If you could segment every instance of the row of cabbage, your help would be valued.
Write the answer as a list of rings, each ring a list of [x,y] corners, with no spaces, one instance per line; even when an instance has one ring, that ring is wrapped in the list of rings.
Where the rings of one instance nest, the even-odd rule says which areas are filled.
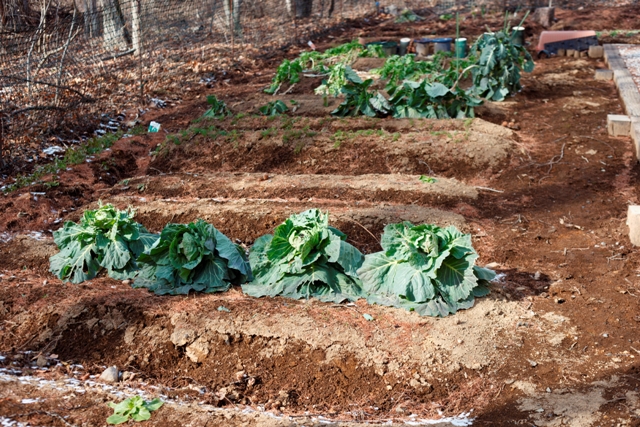
[[[382,251],[365,255],[346,241],[347,235],[329,225],[329,215],[315,209],[292,215],[271,233],[258,238],[248,252],[207,222],[199,220],[189,224],[168,224],[159,235],[151,233],[133,219],[135,212],[131,209],[119,210],[111,205],[104,205],[95,210],[86,210],[78,223],[67,221],[61,229],[54,232],[54,240],[61,251],[50,258],[50,271],[63,280],[78,283],[94,278],[103,268],[110,277],[121,280],[132,279],[133,288],[146,288],[160,295],[187,294],[191,291],[211,293],[227,291],[232,285],[241,285],[244,292],[253,297],[280,296],[297,299],[312,298],[328,302],[354,301],[364,297],[371,303],[415,311],[422,315],[445,316],[473,306],[475,298],[488,294],[490,281],[496,277],[494,271],[474,265],[478,256],[472,245],[471,237],[452,226],[441,228],[430,224],[414,225],[408,222],[386,225],[381,240]]]

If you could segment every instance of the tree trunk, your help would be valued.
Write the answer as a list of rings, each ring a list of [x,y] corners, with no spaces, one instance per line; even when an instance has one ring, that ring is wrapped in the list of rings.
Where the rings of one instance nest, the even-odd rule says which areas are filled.
[[[29,22],[32,12],[28,0],[0,0],[0,31],[8,30],[13,31],[17,31],[24,28]]]
[[[296,8],[296,15],[295,13],[296,18],[307,18],[311,16],[313,4],[313,0],[295,0]]]
[[[290,16],[294,16],[295,14],[295,7],[294,0],[285,0],[286,8]]]
[[[233,25],[236,35],[240,35],[242,29],[240,23],[240,13],[242,2],[242,0],[233,0]]]
[[[126,50],[130,41],[130,36],[125,26],[125,21],[118,0],[100,0],[100,5],[102,9],[102,15],[104,39],[105,48],[112,50],[116,49],[121,50]]]
[[[100,23],[98,16],[97,0],[75,0],[74,5],[78,12],[82,13],[84,21],[84,32],[89,38],[93,37],[97,37],[101,35],[101,30]]]
[[[224,11],[227,24],[230,30],[234,32],[234,35],[239,35],[241,31],[240,20],[240,11],[242,0],[223,0]]]
[[[328,17],[330,18],[332,15],[334,11],[335,5],[335,0],[330,0],[330,4],[328,12]]]
[[[533,16],[533,20],[545,28],[549,28],[552,24],[553,26],[555,7],[544,7],[535,9]]]

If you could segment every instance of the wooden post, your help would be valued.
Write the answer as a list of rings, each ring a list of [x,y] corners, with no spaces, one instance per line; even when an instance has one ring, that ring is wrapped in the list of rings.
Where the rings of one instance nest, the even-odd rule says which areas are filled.
[[[131,0],[131,13],[132,19],[131,23],[132,29],[132,48],[135,50],[134,55],[138,56],[142,56],[141,39],[140,5],[139,0]]]

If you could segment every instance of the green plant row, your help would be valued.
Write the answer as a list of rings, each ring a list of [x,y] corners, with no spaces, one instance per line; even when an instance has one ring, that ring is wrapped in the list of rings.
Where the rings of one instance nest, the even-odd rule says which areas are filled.
[[[366,47],[355,41],[328,49],[324,52],[312,51],[306,51],[301,53],[298,58],[291,60],[285,59],[279,66],[270,86],[264,92],[274,95],[279,89],[283,83],[294,84],[300,81],[303,72],[311,72],[323,74],[330,74],[327,85],[332,87],[340,84],[340,72],[335,70],[331,76],[332,69],[337,66],[339,71],[339,67],[351,63],[358,57],[384,57],[385,55],[380,45],[371,45]]]
[[[372,303],[414,310],[422,315],[443,316],[473,306],[474,298],[488,294],[488,282],[496,277],[494,272],[474,265],[478,256],[471,244],[471,236],[460,232],[454,227],[441,228],[426,224],[415,226],[408,222],[387,225],[381,240],[383,251],[365,256],[347,241],[344,233],[330,226],[328,214],[315,209],[292,215],[271,233],[255,240],[248,257],[246,251],[211,225],[201,220],[188,224],[168,224],[159,235],[151,234],[133,219],[133,210],[120,211],[111,205],[104,205],[95,210],[85,211],[79,224],[68,222],[53,235],[60,252],[50,258],[50,270],[63,280],[77,283],[94,278],[103,267],[111,278],[134,279],[133,287],[144,287],[158,294],[187,294],[191,291],[204,292],[219,292],[228,290],[232,285],[241,285],[244,292],[252,297],[281,296],[297,299],[314,297],[322,301],[340,302],[365,298]]]

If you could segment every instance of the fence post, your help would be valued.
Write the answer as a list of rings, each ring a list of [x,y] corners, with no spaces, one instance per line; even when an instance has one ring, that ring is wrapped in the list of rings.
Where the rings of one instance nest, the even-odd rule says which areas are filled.
[[[140,9],[140,5],[139,0],[131,0],[132,32],[132,47],[135,51],[134,54],[138,57],[142,55],[141,36]]]

